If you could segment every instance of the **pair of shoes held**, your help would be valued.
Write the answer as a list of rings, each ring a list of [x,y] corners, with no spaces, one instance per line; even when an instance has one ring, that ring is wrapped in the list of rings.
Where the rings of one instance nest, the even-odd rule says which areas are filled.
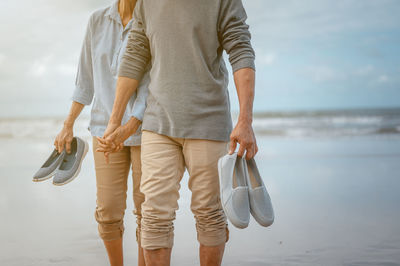
[[[227,154],[219,159],[218,164],[218,168],[220,180],[220,189],[222,206],[227,217],[234,226],[240,228],[245,228],[248,226],[251,214],[259,224],[266,227],[271,225],[274,220],[274,214],[270,197],[267,191],[264,183],[261,177],[254,159],[246,160],[235,153],[231,155]]]
[[[65,149],[60,153],[56,150],[54,150],[46,161],[41,167],[35,174],[33,178],[33,182],[38,182],[46,180],[54,176],[53,181],[53,185],[62,185],[66,184],[70,182],[79,174],[82,162],[88,150],[88,143],[80,138],[74,137],[71,143],[71,153],[66,153]]]

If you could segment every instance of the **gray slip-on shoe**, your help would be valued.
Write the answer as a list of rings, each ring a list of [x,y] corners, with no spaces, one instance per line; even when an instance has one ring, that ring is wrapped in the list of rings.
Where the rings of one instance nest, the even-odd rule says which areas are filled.
[[[271,225],[274,221],[274,213],[270,197],[268,193],[264,183],[259,172],[254,158],[250,159],[251,160],[246,160],[246,174],[249,191],[250,208],[250,212],[257,222],[261,225],[266,227]]]
[[[65,154],[63,161],[57,170],[53,179],[53,184],[59,186],[64,185],[70,182],[79,174],[82,162],[88,150],[88,143],[85,141],[77,137],[74,137],[71,143],[71,152]]]
[[[48,158],[38,171],[34,174],[33,179],[34,182],[38,182],[46,180],[52,177],[55,173],[57,169],[62,162],[66,151],[62,151],[60,154],[55,148]]]
[[[245,228],[248,226],[250,217],[249,196],[247,183],[245,175],[245,163],[242,157],[237,156],[237,152],[231,155],[227,154],[219,159],[218,164],[218,169],[220,180],[220,194],[222,206],[225,213],[230,222],[236,227],[241,228]]]

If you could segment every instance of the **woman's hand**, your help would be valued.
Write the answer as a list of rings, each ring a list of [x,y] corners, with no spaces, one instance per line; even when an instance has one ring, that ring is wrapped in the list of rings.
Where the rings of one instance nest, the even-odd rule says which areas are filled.
[[[57,151],[60,153],[64,150],[64,146],[66,150],[68,154],[69,153],[71,152],[71,143],[73,139],[73,125],[64,123],[64,126],[57,136],[54,142],[54,145]]]
[[[102,138],[97,138],[99,146],[100,147],[95,150],[99,152],[104,152],[106,159],[107,164],[108,162],[108,157],[110,153],[116,152],[120,151],[123,147],[123,142],[136,132],[142,122],[134,117],[132,117],[126,124],[122,126],[118,126],[115,124],[109,124]]]
[[[64,126],[57,136],[54,142],[54,145],[57,151],[60,153],[64,150],[64,146],[66,149],[67,153],[71,153],[71,143],[73,139],[73,129],[75,121],[81,112],[84,107],[84,105],[80,103],[73,101],[70,110],[69,114],[64,122]]]

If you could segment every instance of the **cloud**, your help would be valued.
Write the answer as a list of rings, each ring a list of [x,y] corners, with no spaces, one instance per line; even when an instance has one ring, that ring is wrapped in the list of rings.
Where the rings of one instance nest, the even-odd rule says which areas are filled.
[[[388,74],[383,72],[384,70],[380,68],[377,68],[372,65],[366,65],[359,68],[352,72],[348,71],[345,69],[338,69],[333,66],[325,65],[311,65],[306,67],[304,72],[314,83],[332,83],[343,82],[343,84],[360,84],[360,86],[373,86],[377,83],[381,84],[392,85],[400,84],[400,80],[395,79]],[[379,86],[378,88],[383,88]]]
[[[262,77],[258,86],[271,88],[284,86],[290,88],[313,85],[310,81],[316,83],[314,89],[326,88],[329,83],[340,82],[337,87],[364,87],[368,82],[373,86],[387,88],[399,84],[399,65],[393,66],[385,63],[397,60],[398,48],[388,49],[384,45],[387,37],[384,33],[394,29],[397,34],[400,26],[400,5],[398,0],[350,0],[340,1],[318,0],[287,0],[283,1],[267,0],[243,0],[248,16],[248,21],[252,35],[252,40],[256,53],[257,67],[261,66],[257,75]],[[0,35],[5,37],[0,41],[0,92],[2,96],[0,101],[13,103],[25,98],[26,102],[42,101],[44,97],[63,103],[69,100],[74,84],[77,63],[85,29],[90,13],[113,2],[115,0],[71,0],[67,1],[41,0],[0,0]],[[356,53],[359,46],[366,51],[367,59],[357,57]],[[269,97],[270,90],[266,90],[266,99],[285,98],[276,90],[274,97]],[[296,71],[301,72],[304,83],[299,82]],[[263,75],[262,67],[268,68],[268,75]],[[366,33],[365,38],[360,38],[357,33]],[[385,51],[393,51],[389,58]],[[340,41],[345,48],[336,46]]]
[[[381,75],[378,77],[378,82],[383,83],[387,83],[389,81],[389,77],[385,74]]]
[[[51,54],[46,56],[40,59],[34,61],[28,72],[31,76],[39,78],[45,75],[48,69],[49,64],[52,58]]]
[[[355,71],[355,74],[361,76],[365,76],[372,73],[375,69],[375,67],[374,66],[369,64],[370,65],[366,65],[361,67]]]
[[[319,66],[309,66],[305,71],[309,74],[313,81],[318,83],[330,81],[337,79],[342,76],[335,70],[332,67],[328,66],[321,65]]]
[[[397,0],[365,0],[361,1],[357,0],[335,1],[308,0],[304,1],[292,0],[281,1],[267,0],[253,0],[244,2],[249,17],[248,21],[253,30],[253,36],[257,39],[264,37],[270,42],[283,42],[290,45],[290,40],[301,39],[307,39],[311,37],[330,38],[338,34],[357,31],[390,29],[397,28],[400,22],[399,14],[400,12],[400,6]]]
[[[33,76],[36,77],[42,77],[45,73],[47,69],[46,65],[42,63],[39,62],[35,62],[32,67],[29,73]]]
[[[43,92],[50,96],[71,94],[69,90],[59,91],[63,88],[73,88],[74,84],[72,80],[76,72],[76,67],[85,29],[90,13],[111,3],[113,0],[85,1],[74,0],[66,1],[38,0],[37,1],[23,0],[19,1],[1,0],[0,17],[0,34],[8,38],[2,38],[0,45],[1,55],[0,60],[0,93],[4,96],[3,101],[15,101],[21,97],[25,97],[32,100],[42,98],[38,92]],[[17,14],[20,19],[14,20]],[[26,7],[21,10],[21,6]]]
[[[270,52],[268,52],[266,53],[261,50],[257,50],[256,53],[256,55],[257,65],[262,66],[268,66],[272,65],[275,61],[277,57],[276,53]]]
[[[72,64],[60,64],[55,67],[58,73],[62,75],[69,76],[75,76],[76,74],[77,69],[76,65]]]

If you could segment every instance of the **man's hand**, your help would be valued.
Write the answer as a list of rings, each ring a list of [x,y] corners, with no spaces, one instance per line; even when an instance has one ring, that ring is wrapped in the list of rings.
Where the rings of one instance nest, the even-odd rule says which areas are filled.
[[[68,124],[64,124],[64,126],[57,136],[54,142],[55,149],[60,153],[64,150],[64,145],[67,152],[68,153],[72,152],[71,151],[71,143],[73,139],[73,125]]]
[[[134,117],[132,117],[125,125],[121,126],[114,124],[109,124],[102,138],[97,138],[100,147],[95,150],[99,152],[104,152],[106,159],[107,164],[108,162],[108,158],[110,153],[116,152],[120,151],[123,147],[123,142],[136,132],[142,122]]]
[[[233,130],[230,136],[230,149],[229,154],[233,154],[235,152],[238,142],[240,145],[238,155],[239,156],[243,157],[245,150],[246,152],[246,160],[253,158],[258,151],[258,146],[257,148],[256,140],[251,123],[252,122],[242,121],[239,120],[236,126]]]

